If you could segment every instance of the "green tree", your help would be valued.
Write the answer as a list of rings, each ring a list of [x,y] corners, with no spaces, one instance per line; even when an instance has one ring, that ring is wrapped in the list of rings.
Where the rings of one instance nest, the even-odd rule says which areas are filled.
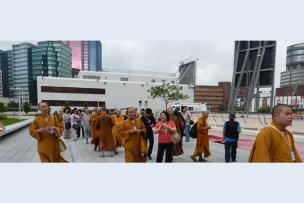
[[[83,106],[83,110],[87,110],[88,108],[88,103],[86,102],[84,102]]]
[[[23,105],[23,111],[27,114],[31,109],[31,107],[29,103],[27,102],[26,101]]]
[[[6,105],[2,102],[0,102],[0,113],[2,113],[6,111],[7,111],[7,109]]]
[[[159,98],[165,102],[165,107],[167,110],[167,107],[169,103],[174,101],[183,100],[189,98],[189,96],[187,95],[185,95],[181,92],[183,88],[176,85],[172,85],[168,83],[167,84],[163,84],[159,86],[156,86],[152,87],[148,90],[146,90],[150,93],[150,97],[154,99],[157,98]]]
[[[68,101],[66,101],[64,105],[64,109],[69,109],[70,107],[70,105]]]

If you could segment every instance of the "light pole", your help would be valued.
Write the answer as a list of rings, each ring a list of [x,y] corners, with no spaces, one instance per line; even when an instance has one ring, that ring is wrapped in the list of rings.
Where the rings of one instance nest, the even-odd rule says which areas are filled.
[[[20,91],[22,91],[22,98],[23,96],[23,89],[21,88],[11,88],[9,89],[18,90],[19,104],[19,120],[21,120],[21,104]]]

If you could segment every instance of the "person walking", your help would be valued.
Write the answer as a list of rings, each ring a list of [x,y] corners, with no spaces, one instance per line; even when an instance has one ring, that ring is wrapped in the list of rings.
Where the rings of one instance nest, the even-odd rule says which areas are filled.
[[[225,122],[223,129],[223,135],[225,150],[225,161],[228,162],[233,161],[231,162],[236,162],[236,156],[237,152],[236,151],[238,144],[239,133],[241,132],[241,128],[239,122],[236,122],[235,119],[236,117],[234,113],[230,113],[229,116],[229,121]]]
[[[40,112],[41,110],[41,115],[37,116],[32,123],[29,128],[29,132],[32,137],[37,140],[38,150],[39,157],[41,162],[67,162],[60,154],[59,138],[63,130],[63,125],[53,116],[49,115],[49,109],[47,103],[41,101],[38,105]]]
[[[165,162],[172,162],[173,160],[173,143],[171,139],[172,134],[176,132],[176,127],[174,123],[170,120],[170,116],[168,112],[167,111],[163,111],[162,113],[161,111],[160,117],[161,121],[157,122],[155,127],[153,131],[156,135],[157,132],[159,134],[158,145],[157,156],[156,161],[157,163],[161,163],[163,159],[164,153],[166,154],[165,158]]]
[[[154,142],[154,136],[152,128],[155,126],[156,122],[152,112],[152,110],[151,108],[147,108],[145,111],[145,113],[141,116],[141,120],[142,120],[145,126],[147,132],[146,135],[146,141],[149,141],[149,145],[147,155],[148,159],[152,160],[152,154]]]
[[[211,154],[209,147],[209,142],[208,131],[210,128],[208,125],[207,120],[209,113],[208,111],[204,111],[203,113],[202,111],[202,116],[198,119],[197,124],[197,138],[196,147],[194,152],[191,157],[191,158],[194,162],[198,161],[196,159],[197,156],[199,156],[199,161],[201,162],[205,162],[208,160],[204,159],[210,156]],[[202,157],[202,154],[204,154],[204,157],[203,159]]]

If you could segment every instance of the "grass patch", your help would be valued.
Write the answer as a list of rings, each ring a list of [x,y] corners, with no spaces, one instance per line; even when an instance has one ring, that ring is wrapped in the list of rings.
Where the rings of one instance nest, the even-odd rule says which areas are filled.
[[[5,126],[20,122],[25,120],[27,119],[23,119],[19,120],[18,118],[0,118],[0,122]]]

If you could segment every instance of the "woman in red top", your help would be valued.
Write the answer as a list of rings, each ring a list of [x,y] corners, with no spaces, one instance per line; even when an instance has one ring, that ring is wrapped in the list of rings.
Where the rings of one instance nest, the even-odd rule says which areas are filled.
[[[157,123],[153,131],[155,135],[157,133],[159,134],[158,145],[157,157],[156,162],[162,162],[163,156],[165,151],[166,151],[166,155],[165,162],[172,162],[173,152],[173,144],[171,140],[171,135],[176,132],[176,127],[174,123],[170,120],[170,116],[168,112],[167,111],[163,111],[160,116],[161,121]]]

